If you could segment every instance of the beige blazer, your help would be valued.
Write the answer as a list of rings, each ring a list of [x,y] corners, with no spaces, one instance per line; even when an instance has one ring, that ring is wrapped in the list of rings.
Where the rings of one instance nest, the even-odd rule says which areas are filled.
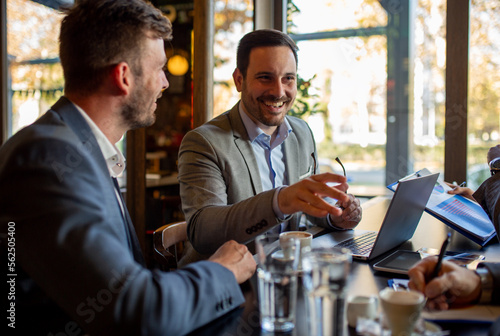
[[[179,170],[180,193],[182,201],[182,206],[188,225],[188,236],[195,249],[201,254],[211,254],[226,241],[233,239],[241,243],[249,243],[258,235],[267,231],[279,224],[272,207],[272,199],[275,190],[263,191],[256,159],[247,133],[238,111],[238,103],[233,108],[199,127],[187,133],[180,146],[178,166]],[[287,176],[290,185],[313,174],[317,169],[316,149],[313,135],[307,123],[298,118],[286,116],[293,130],[284,143]],[[295,214],[290,220],[289,230],[297,230],[299,214]],[[327,227],[326,218],[321,219],[313,219],[313,223]]]

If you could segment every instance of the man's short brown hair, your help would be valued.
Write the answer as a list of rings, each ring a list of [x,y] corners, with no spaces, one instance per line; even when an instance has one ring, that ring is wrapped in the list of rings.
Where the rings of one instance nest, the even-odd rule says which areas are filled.
[[[143,0],[79,0],[68,12],[62,22],[59,40],[60,44],[60,58],[65,78],[65,92],[91,92],[100,86],[104,78],[112,67],[124,61],[128,63],[135,74],[139,74],[141,70],[139,64],[142,42],[149,37],[171,40],[172,34],[171,22],[155,7]]]

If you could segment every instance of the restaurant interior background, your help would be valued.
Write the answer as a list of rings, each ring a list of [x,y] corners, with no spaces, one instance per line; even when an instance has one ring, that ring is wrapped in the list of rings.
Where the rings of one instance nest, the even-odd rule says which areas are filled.
[[[299,46],[298,93],[296,106],[291,113],[308,121],[315,135],[322,170],[342,171],[334,159],[340,157],[346,168],[352,192],[360,196],[369,197],[386,193],[386,185],[413,171],[424,168],[443,173],[445,152],[455,150],[445,146],[446,70],[451,55],[446,55],[446,0],[380,0],[283,0],[281,7],[270,4],[270,8],[283,8],[287,31]],[[193,103],[197,98],[193,93],[193,54],[197,44],[193,37],[195,1],[154,0],[154,4],[173,21],[174,39],[166,45],[169,88],[158,103],[157,123],[147,129],[145,138],[146,170],[152,178],[145,181],[146,215],[144,229],[147,238],[154,229],[166,223],[184,219],[179,207],[178,186],[175,179],[177,152],[182,136],[193,127]],[[57,34],[62,15],[57,9],[74,0],[7,0],[2,9],[2,33],[6,38],[7,55],[2,51],[2,61],[7,63],[7,103],[2,103],[2,141],[38,118],[63,94],[63,77],[58,57]],[[489,174],[486,158],[487,149],[500,141],[500,5],[497,1],[471,0],[469,4],[469,29],[467,107],[456,105],[447,108],[466,113],[466,178],[469,187],[476,188]],[[237,42],[246,33],[254,29],[264,0],[210,0],[214,5],[213,84],[213,117],[227,110],[238,101],[239,95],[232,82]],[[124,153],[126,142],[121,140],[120,145]],[[160,183],[168,176],[173,177],[166,183]]]

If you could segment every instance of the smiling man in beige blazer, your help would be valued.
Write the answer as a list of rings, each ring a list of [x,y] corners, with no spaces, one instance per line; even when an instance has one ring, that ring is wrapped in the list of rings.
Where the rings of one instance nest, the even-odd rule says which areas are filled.
[[[351,229],[357,225],[361,218],[361,210],[359,202],[353,195],[347,194],[348,185],[344,176],[328,173],[318,174],[318,163],[314,137],[307,123],[300,119],[286,115],[293,105],[297,90],[297,46],[285,33],[268,29],[255,31],[244,36],[240,41],[237,53],[237,67],[233,75],[237,89],[241,94],[241,100],[230,110],[188,133],[183,139],[179,153],[179,177],[182,205],[188,224],[188,234],[193,247],[201,254],[210,254],[230,238],[242,243],[251,242],[257,235],[271,230],[275,232],[297,230],[301,213],[305,213],[311,223],[335,230]],[[327,202],[326,197],[338,200],[337,204]],[[335,187],[326,184],[331,182]]]

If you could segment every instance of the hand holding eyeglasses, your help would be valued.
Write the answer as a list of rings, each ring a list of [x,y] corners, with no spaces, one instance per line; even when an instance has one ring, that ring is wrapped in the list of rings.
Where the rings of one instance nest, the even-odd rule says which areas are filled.
[[[324,217],[330,214],[333,216],[342,216],[342,209],[326,201],[325,198],[333,198],[343,202],[350,202],[350,198],[345,192],[347,189],[346,177],[331,173],[324,173],[311,176],[300,181],[281,190],[278,196],[278,204],[281,211],[285,214],[292,214],[300,211],[315,217]],[[336,186],[329,186],[328,183],[334,184]]]
[[[350,229],[356,226],[361,219],[361,208],[359,200],[352,195],[347,193],[348,186],[345,169],[338,156],[336,160],[342,167],[344,176],[331,173],[316,174],[281,190],[278,196],[278,204],[281,211],[285,214],[291,214],[300,211],[315,217],[324,217],[329,215],[332,223],[339,228]],[[335,206],[328,201],[329,198],[338,200]],[[314,160],[314,154],[312,156]]]

